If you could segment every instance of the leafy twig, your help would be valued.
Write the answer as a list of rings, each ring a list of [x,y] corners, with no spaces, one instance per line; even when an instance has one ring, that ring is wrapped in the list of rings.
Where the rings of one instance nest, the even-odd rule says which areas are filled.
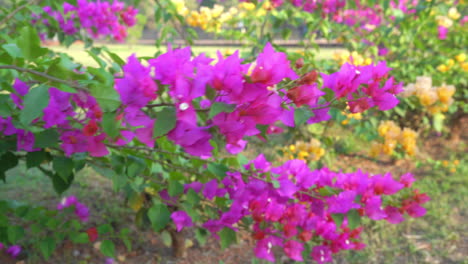
[[[13,65],[0,65],[0,70],[3,69],[9,69],[32,74],[38,76],[48,79],[52,81],[64,84],[71,87],[79,90],[83,90],[87,91],[88,90],[84,87],[79,85],[65,80],[60,79],[42,72],[37,71],[30,69],[20,67]]]
[[[13,11],[8,15],[1,20],[0,22],[0,26],[1,26],[11,20],[10,19],[20,11],[25,8],[34,4],[36,3],[34,2],[39,2],[42,0],[32,0],[25,4],[20,6]]]

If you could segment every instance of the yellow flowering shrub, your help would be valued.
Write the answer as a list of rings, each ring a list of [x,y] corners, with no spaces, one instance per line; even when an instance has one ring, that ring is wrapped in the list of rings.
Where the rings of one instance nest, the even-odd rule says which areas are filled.
[[[376,157],[382,154],[388,155],[392,155],[398,147],[408,155],[413,156],[416,150],[416,146],[417,132],[409,128],[405,128],[401,129],[397,124],[392,121],[387,121],[381,122],[378,128],[378,133],[380,137],[380,142],[373,142],[370,149],[370,154],[372,157]]]
[[[404,92],[400,95],[403,97],[416,96],[421,104],[425,107],[430,114],[435,114],[443,112],[447,112],[449,107],[453,102],[453,97],[455,93],[456,89],[454,85],[448,85],[444,84],[438,87],[432,86],[432,79],[429,77],[421,76],[416,78],[416,82],[408,85],[405,87]]]
[[[448,60],[447,60],[445,64],[441,64],[437,66],[437,70],[444,73],[453,70],[458,70],[460,69],[466,72],[468,72],[468,62],[465,61],[467,57],[465,53],[461,53]]]
[[[294,159],[300,159],[306,161],[317,161],[325,155],[325,149],[321,147],[321,142],[316,139],[312,139],[308,142],[298,141],[296,143],[283,148],[283,156],[285,160]]]
[[[333,59],[340,65],[345,64],[343,63],[348,63],[359,66],[363,66],[368,65],[372,63],[372,59],[370,58],[365,57],[361,55],[355,51],[351,52],[347,51],[338,51],[333,54]]]

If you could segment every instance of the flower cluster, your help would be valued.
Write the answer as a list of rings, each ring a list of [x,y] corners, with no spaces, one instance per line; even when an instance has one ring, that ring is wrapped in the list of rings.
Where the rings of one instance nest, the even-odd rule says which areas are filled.
[[[60,134],[61,144],[61,148],[68,157],[73,153],[88,152],[93,156],[102,156],[108,153],[103,141],[107,137],[99,128],[99,124],[102,120],[103,112],[97,103],[96,99],[87,93],[81,91],[75,94],[64,92],[53,87],[48,90],[50,99],[48,105],[43,110],[43,117],[33,120],[33,123],[46,128],[56,128]],[[21,129],[15,127],[12,117],[8,117],[4,118],[0,117],[0,131],[3,135],[8,136],[16,135],[18,151],[24,150],[29,152],[39,150],[34,147],[35,138],[32,132]],[[22,109],[24,96],[29,92],[30,88],[26,83],[16,79],[13,85],[14,91],[10,95],[17,108]],[[82,128],[76,127],[78,123]]]
[[[304,243],[314,242],[314,247],[310,256],[319,263],[332,262],[332,254],[345,250],[359,250],[366,246],[358,239],[363,228],[359,223],[361,217],[367,217],[373,220],[384,220],[395,225],[403,221],[405,213],[412,217],[422,217],[426,211],[421,205],[429,200],[429,196],[420,193],[416,190],[412,192],[403,189],[410,188],[414,179],[411,174],[405,174],[398,180],[393,179],[390,174],[372,175],[359,171],[352,173],[333,172],[325,168],[319,170],[311,171],[303,160],[291,160],[276,168],[261,155],[245,166],[245,172],[228,172],[226,177],[221,180],[214,179],[206,183],[195,182],[185,185],[185,192],[192,190],[203,195],[208,200],[228,196],[232,201],[227,210],[219,211],[219,218],[206,220],[203,226],[215,235],[226,227],[237,231],[244,218],[252,218],[253,237],[256,241],[255,255],[259,258],[274,262],[273,247],[281,247],[287,256],[296,261],[303,261]],[[178,230],[193,225],[190,212],[178,211],[171,216]],[[397,193],[402,195],[399,198],[395,197]]]
[[[371,147],[370,155],[374,157],[381,154],[392,155],[396,148],[400,145],[407,155],[414,155],[416,150],[416,145],[417,133],[413,130],[409,128],[403,128],[403,130],[397,125],[392,121],[382,121],[379,126],[378,129],[379,136],[383,139],[383,143],[379,143],[373,142],[373,145]]]
[[[312,139],[308,142],[298,141],[296,143],[284,148],[283,147],[284,158],[287,160],[293,159],[297,159],[305,161],[316,161],[323,157],[325,153],[325,149],[321,147],[321,142],[316,139]]]
[[[257,17],[264,16],[269,8],[271,8],[270,2],[264,2],[257,11],[255,4],[248,2],[240,2],[237,7],[233,6],[226,10],[223,6],[216,4],[211,8],[205,7],[206,6],[200,7],[199,11],[194,10],[190,12],[185,5],[184,1],[176,0],[171,1],[175,4],[177,12],[186,19],[187,24],[193,27],[198,27],[208,32],[219,32],[224,27],[230,26],[236,27],[240,26],[236,22],[240,19],[253,15]]]
[[[131,6],[125,6],[124,2],[114,1],[112,4],[108,2],[89,2],[86,0],[78,0],[76,6],[65,2],[63,5],[63,13],[54,9],[48,5],[42,10],[52,18],[57,21],[64,33],[70,35],[76,34],[79,30],[77,23],[93,38],[98,38],[102,36],[112,36],[116,41],[123,42],[127,35],[127,27],[131,27],[135,25],[136,21],[137,10]],[[40,22],[46,25],[50,25],[49,18],[34,14],[32,23]]]
[[[336,98],[346,98],[348,101],[348,105],[351,113],[355,113],[362,112],[372,107],[376,106],[382,111],[390,109],[396,106],[399,101],[395,95],[403,91],[401,82],[396,84],[393,77],[387,78],[391,68],[387,67],[386,62],[382,61],[376,65],[372,64],[364,66],[357,66],[347,63],[343,64],[339,72],[328,75],[322,73],[323,81],[323,87],[331,89],[335,94]],[[362,88],[358,92],[358,86]]]
[[[216,32],[220,31],[223,24],[232,19],[232,16],[236,14],[236,9],[231,9],[227,12],[224,12],[224,7],[220,5],[214,5],[214,7],[212,8],[205,7],[201,7],[199,12],[197,11],[191,11],[186,17],[186,21],[189,25],[194,27],[198,27],[209,32]]]
[[[383,23],[383,16],[382,12],[383,12],[379,6],[371,7],[365,7],[363,6],[358,9],[347,9],[342,12],[342,14],[334,16],[334,20],[339,23],[342,23],[351,27],[358,26],[358,29],[362,29],[366,31],[371,31]]]
[[[453,58],[455,59],[450,59],[444,64],[439,64],[441,65],[437,66],[437,70],[444,73],[455,69],[456,69],[458,65],[463,71],[468,72],[468,63],[466,60],[467,57],[465,53],[460,53]],[[458,63],[458,64],[456,63],[457,61]]]
[[[13,245],[8,247],[4,247],[6,246],[0,242],[0,251],[2,251],[4,250],[6,254],[12,257],[12,258],[16,258],[20,254],[22,250],[21,246],[17,245]]]
[[[351,120],[362,120],[362,113],[349,113],[345,111],[343,111],[340,113],[346,117],[346,119],[342,120],[341,123],[343,125],[348,125]]]
[[[88,221],[89,217],[89,209],[83,204],[79,202],[75,196],[67,196],[69,197],[64,197],[61,202],[57,205],[57,210],[62,210],[69,207],[74,206],[74,212],[77,217],[83,222],[84,222]]]
[[[441,161],[442,166],[448,169],[451,173],[455,173],[458,167],[459,167],[460,161],[458,160],[448,161],[450,160],[445,160]]]
[[[324,80],[324,87],[319,87],[317,80],[320,76],[318,72],[314,70],[299,77],[292,69],[285,53],[275,51],[269,43],[253,64],[243,64],[238,52],[224,58],[219,52],[216,62],[203,54],[192,58],[190,48],[172,49],[156,58],[148,60],[149,65],[143,65],[135,56],[131,56],[123,67],[123,74],[116,77],[114,87],[120,97],[121,104],[116,111],[115,118],[117,133],[111,136],[106,134],[102,125],[103,113],[95,98],[88,93],[82,90],[74,94],[62,91],[52,87],[48,91],[50,98],[48,105],[43,111],[43,116],[32,121],[32,124],[46,128],[56,128],[60,135],[61,147],[67,156],[77,153],[86,152],[95,157],[106,156],[109,152],[108,147],[121,147],[131,143],[135,139],[151,148],[155,145],[154,128],[157,120],[150,114],[152,110],[162,108],[167,112],[175,112],[176,125],[167,132],[168,139],[180,146],[189,154],[202,157],[211,156],[212,146],[210,142],[213,132],[217,132],[225,138],[227,151],[234,154],[243,150],[247,144],[246,137],[262,135],[261,127],[268,134],[282,132],[276,125],[280,121],[287,126],[294,127],[296,123],[295,116],[299,108],[308,108],[312,117],[305,121],[310,124],[320,122],[331,118],[328,112],[333,102],[342,99],[348,100],[350,111],[354,113],[376,106],[381,110],[392,109],[398,102],[394,95],[400,92],[400,85],[394,83],[393,77],[388,76],[389,69],[383,61],[376,65],[358,66],[344,64],[338,72],[330,74],[321,74]],[[7,136],[17,135],[18,150],[34,151],[34,135],[30,132],[15,128],[12,117],[0,118],[0,131]],[[28,85],[17,78],[13,85],[14,91],[10,96],[18,109],[23,108],[23,98],[29,91]],[[325,87],[334,90],[335,97],[329,103],[323,98]],[[160,103],[158,94],[165,94],[164,103]],[[279,84],[288,79],[287,86]]]
[[[430,77],[418,76],[414,84],[410,84],[405,87],[405,91],[402,95],[406,97],[414,95],[418,98],[420,103],[432,114],[443,112],[447,112],[449,107],[453,102],[453,96],[456,90],[453,85],[448,85],[444,84],[438,87],[432,87],[432,80]]]
[[[370,65],[372,63],[372,59],[368,57],[365,57],[361,55],[355,51],[351,52],[347,51],[338,51],[333,54],[333,58],[340,66],[344,64],[345,63],[349,63],[353,65],[360,66]]]

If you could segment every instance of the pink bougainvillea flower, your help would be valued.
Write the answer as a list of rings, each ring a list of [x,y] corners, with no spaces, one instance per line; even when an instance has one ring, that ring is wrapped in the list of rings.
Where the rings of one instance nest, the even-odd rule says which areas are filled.
[[[185,227],[189,227],[193,226],[193,223],[191,217],[184,211],[176,211],[171,214],[171,218],[174,222],[176,226],[177,231],[179,232]]]
[[[332,261],[332,253],[329,247],[324,245],[320,246],[315,246],[312,251],[311,256],[317,263],[327,263]]]
[[[89,152],[90,156],[97,157],[101,157],[105,156],[109,154],[109,151],[103,141],[107,138],[105,133],[102,133],[96,136],[87,137],[87,151]]]
[[[12,245],[14,246],[10,246],[6,251],[7,254],[14,258],[15,258],[20,254],[22,250],[21,246],[17,245]]]
[[[448,32],[448,28],[447,28],[443,26],[438,26],[438,38],[441,40],[445,40],[447,37]]]
[[[297,74],[291,69],[290,64],[285,53],[275,51],[270,43],[267,43],[265,46],[263,51],[258,55],[255,68],[253,70],[251,76],[252,81],[255,82],[261,83],[268,86],[274,85],[280,82],[285,78],[294,79],[298,78]]]
[[[303,244],[297,241],[293,240],[288,240],[284,245],[284,251],[287,256],[296,261],[303,261],[302,252],[304,248]]]

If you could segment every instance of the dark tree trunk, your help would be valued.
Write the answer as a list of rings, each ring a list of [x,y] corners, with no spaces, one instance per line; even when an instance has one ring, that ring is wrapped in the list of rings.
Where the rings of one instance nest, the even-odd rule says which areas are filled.
[[[177,232],[176,230],[171,228],[169,231],[170,235],[171,235],[172,243],[173,254],[175,258],[180,258],[184,256],[185,254],[185,237],[183,231],[183,229],[181,232]]]

